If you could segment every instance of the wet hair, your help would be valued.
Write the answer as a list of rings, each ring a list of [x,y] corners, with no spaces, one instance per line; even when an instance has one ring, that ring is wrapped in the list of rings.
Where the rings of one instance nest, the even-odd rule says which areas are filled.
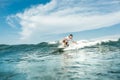
[[[68,35],[73,37],[73,35],[72,34]]]

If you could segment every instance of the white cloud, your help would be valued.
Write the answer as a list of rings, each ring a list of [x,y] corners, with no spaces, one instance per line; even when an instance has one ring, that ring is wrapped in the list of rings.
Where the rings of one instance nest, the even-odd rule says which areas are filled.
[[[7,20],[7,22],[11,27],[15,28],[16,26],[13,20],[12,19],[16,17],[14,16],[8,16],[6,20]]]
[[[80,1],[78,0],[52,0],[51,2],[44,5],[41,5],[35,6],[31,8],[24,11],[24,13],[17,13],[15,16],[20,19],[19,24],[21,25],[22,31],[20,32],[21,38],[19,39],[24,40],[35,39],[38,35],[40,36],[49,34],[60,33],[72,32],[88,30],[94,29],[111,26],[112,25],[120,23],[120,11],[112,12],[112,11],[109,13],[103,13],[102,10],[98,12],[91,9],[98,9],[97,4],[93,6],[92,7],[93,2],[89,3],[89,4],[85,2],[85,0]],[[97,14],[95,13],[99,13],[100,14]]]

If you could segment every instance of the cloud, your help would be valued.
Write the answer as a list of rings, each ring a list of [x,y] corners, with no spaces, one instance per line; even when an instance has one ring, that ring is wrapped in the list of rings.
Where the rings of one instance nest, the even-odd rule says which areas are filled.
[[[13,28],[17,27],[16,26],[14,19],[17,18],[13,15],[9,16],[8,16],[6,20],[9,25]]]
[[[31,7],[33,8],[27,9],[22,13],[18,13],[15,15],[13,15],[19,19],[19,22],[18,22],[21,26],[21,32],[19,32],[21,36],[20,40],[26,41],[32,39],[38,39],[38,37],[45,35],[53,34],[57,34],[71,32],[81,31],[94,29],[106,27],[120,23],[120,10],[118,10],[118,7],[120,6],[112,6],[111,8],[111,5],[115,5],[118,3],[116,2],[112,2],[112,0],[110,4],[108,1],[104,1],[100,3],[96,2],[96,4],[92,2],[95,0],[86,1],[88,0],[52,0],[52,1],[44,5],[41,4],[39,5]],[[104,6],[104,8],[102,7],[101,9],[100,5]],[[108,2],[109,4],[106,5],[106,4]],[[8,23],[10,22],[9,20]]]

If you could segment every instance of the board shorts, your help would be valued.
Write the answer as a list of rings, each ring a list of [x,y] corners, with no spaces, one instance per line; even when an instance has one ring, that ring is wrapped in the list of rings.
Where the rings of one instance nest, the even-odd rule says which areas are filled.
[[[63,41],[63,42],[67,48],[69,46],[68,41],[64,40]]]

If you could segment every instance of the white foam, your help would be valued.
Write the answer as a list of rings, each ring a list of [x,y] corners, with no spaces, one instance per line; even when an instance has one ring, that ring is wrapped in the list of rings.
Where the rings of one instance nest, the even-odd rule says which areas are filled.
[[[100,44],[102,42],[107,42],[111,40],[112,41],[117,41],[119,39],[117,38],[103,38],[105,39],[101,38],[101,40],[99,37],[99,39],[85,40],[80,40],[76,42],[79,44],[70,44],[70,46],[64,49],[65,51],[68,50],[76,49],[83,48],[86,46],[91,46],[95,45],[99,43]]]
[[[48,42],[48,44],[56,44],[58,42],[54,41],[50,41],[52,42]]]

